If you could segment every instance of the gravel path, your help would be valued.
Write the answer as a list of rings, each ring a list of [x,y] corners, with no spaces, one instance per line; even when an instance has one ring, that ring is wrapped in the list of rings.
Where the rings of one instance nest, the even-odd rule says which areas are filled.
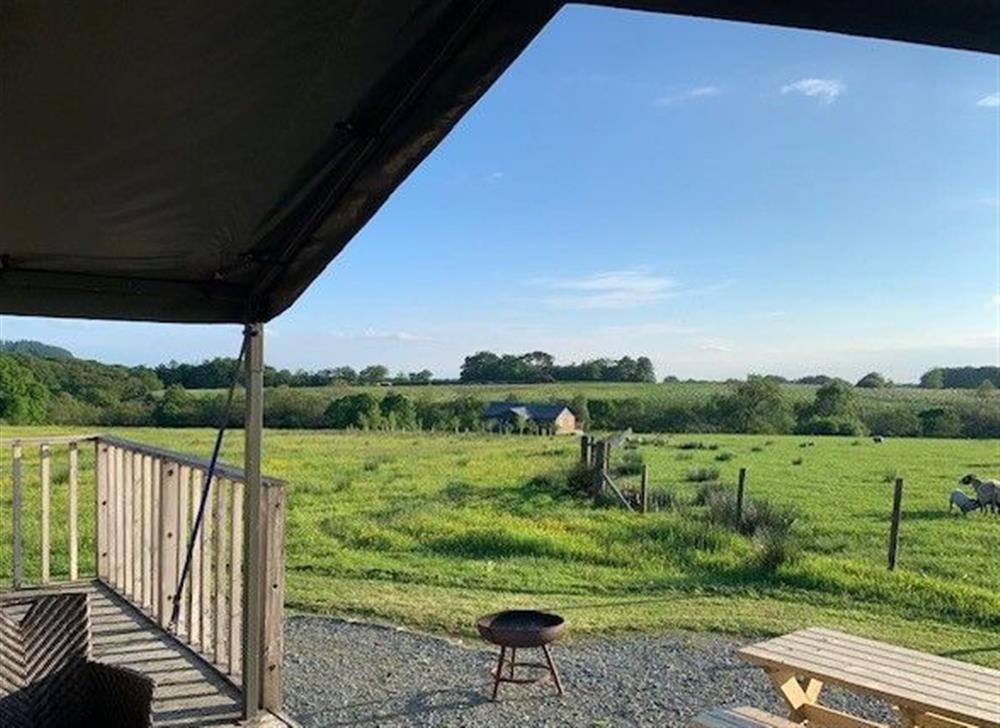
[[[568,694],[560,699],[548,683],[530,686],[501,685],[501,703],[488,702],[489,671],[495,663],[497,653],[478,643],[463,643],[396,629],[317,616],[291,615],[286,621],[286,704],[290,714],[307,726],[375,725],[382,726],[576,726],[596,728],[615,726],[684,726],[695,713],[714,704],[751,704],[782,714],[773,689],[761,671],[748,666],[734,655],[741,642],[726,636],[686,633],[588,638],[556,644],[552,651]],[[823,702],[875,720],[891,721],[892,712],[881,704],[827,688]]]

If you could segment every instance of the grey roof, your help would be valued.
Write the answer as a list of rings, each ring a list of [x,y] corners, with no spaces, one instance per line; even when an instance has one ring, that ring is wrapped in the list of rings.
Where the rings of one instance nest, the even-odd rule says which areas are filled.
[[[519,416],[529,420],[538,421],[553,421],[564,412],[569,410],[566,406],[555,404],[500,402],[491,402],[484,407],[484,416],[491,418],[498,418],[508,416]]]
[[[560,0],[279,0],[0,2],[0,313],[171,321],[230,322],[271,319],[291,305],[565,3]],[[848,33],[1000,53],[1000,3],[995,0],[870,0],[860,3],[825,0],[605,0],[593,4]]]

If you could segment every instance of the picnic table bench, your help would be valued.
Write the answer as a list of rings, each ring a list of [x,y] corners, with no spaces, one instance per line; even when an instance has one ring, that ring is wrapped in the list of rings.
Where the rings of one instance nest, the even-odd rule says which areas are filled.
[[[906,726],[917,728],[1000,728],[1000,671],[919,652],[827,629],[810,628],[745,647],[738,652],[745,660],[764,669],[789,709],[789,718],[799,724],[805,721],[834,728],[883,728],[883,725],[823,706],[817,702],[825,683],[884,700],[898,709]]]

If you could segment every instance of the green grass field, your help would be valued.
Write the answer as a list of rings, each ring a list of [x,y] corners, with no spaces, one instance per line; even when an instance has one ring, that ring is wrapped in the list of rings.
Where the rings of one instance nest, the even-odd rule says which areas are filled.
[[[673,491],[682,505],[675,510],[643,516],[593,506],[561,490],[561,477],[578,455],[577,439],[509,436],[275,431],[265,433],[265,471],[288,481],[287,599],[291,607],[378,619],[451,634],[469,634],[475,615],[515,604],[557,609],[569,618],[574,634],[601,631],[682,628],[752,634],[784,632],[809,624],[827,625],[1000,667],[1000,518],[949,515],[946,498],[959,476],[970,470],[995,476],[1000,467],[1000,441],[897,439],[880,444],[848,438],[809,438],[816,446],[799,447],[807,438],[722,435],[646,437],[641,447],[654,487]],[[693,467],[718,467],[724,481],[734,482],[739,466],[748,467],[748,495],[794,506],[800,514],[794,528],[803,547],[801,558],[770,575],[755,565],[751,542],[704,522],[702,509],[688,505],[697,487],[684,478]],[[207,456],[213,436],[208,430],[125,429],[116,435]],[[891,487],[886,481],[897,474],[906,480],[899,566],[892,574],[885,567]],[[10,517],[0,516],[0,573],[9,571]],[[55,523],[64,511],[65,464],[55,462]],[[1,508],[9,513],[9,450],[0,459]],[[37,507],[37,465],[26,461],[28,506]],[[92,561],[92,511],[84,500],[84,555]],[[65,532],[54,534],[54,571],[65,570]],[[224,458],[241,462],[241,432],[229,434]],[[3,436],[53,433],[53,428],[4,428]],[[28,511],[28,544],[37,543],[37,511]],[[685,450],[677,446],[695,440],[717,449]],[[92,479],[83,478],[84,498],[92,495]],[[37,557],[28,560],[28,575],[37,574]],[[93,458],[89,451],[82,460],[85,474]]]

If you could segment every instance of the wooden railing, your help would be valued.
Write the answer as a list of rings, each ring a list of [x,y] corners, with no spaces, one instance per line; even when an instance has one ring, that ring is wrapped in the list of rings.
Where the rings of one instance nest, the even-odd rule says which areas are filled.
[[[11,582],[15,589],[25,586],[25,517],[24,448],[38,447],[38,496],[39,500],[38,583],[43,585],[95,576],[216,666],[239,687],[243,664],[244,588],[246,569],[256,569],[261,575],[260,672],[261,706],[270,709],[280,709],[282,643],[284,491],[280,481],[265,478],[260,493],[259,554],[247,553],[245,511],[247,494],[243,470],[218,464],[194,549],[176,626],[170,625],[175,593],[186,555],[209,465],[206,460],[110,436],[84,436],[11,441],[12,521]],[[64,447],[68,461],[66,517],[68,568],[57,573],[52,572],[52,463],[55,449]],[[85,447],[92,447],[93,471],[87,485],[93,488],[94,518],[80,519],[80,461]],[[81,569],[81,524],[94,544],[93,558]]]

